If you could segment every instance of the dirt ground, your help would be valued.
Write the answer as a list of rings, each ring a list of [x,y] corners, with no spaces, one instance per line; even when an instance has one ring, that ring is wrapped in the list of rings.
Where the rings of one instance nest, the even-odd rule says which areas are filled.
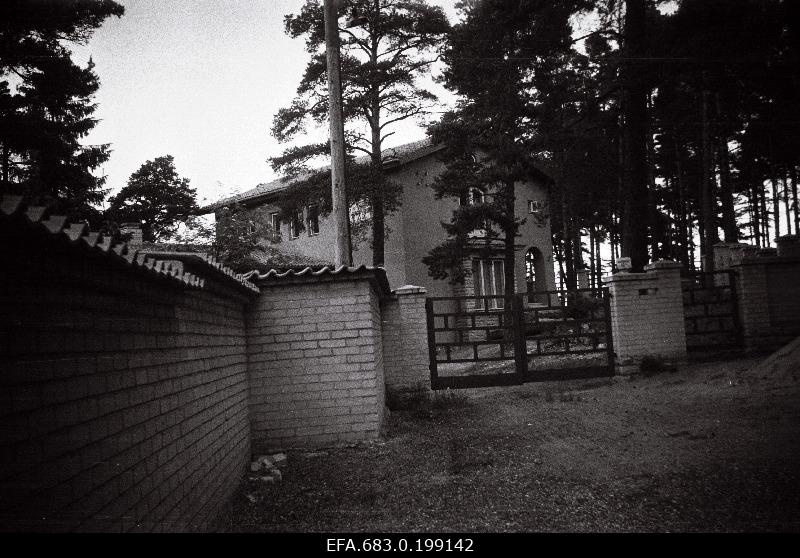
[[[428,531],[488,532],[723,531],[800,531],[800,344],[796,348],[765,361],[764,357],[691,364],[679,370],[621,380],[588,380],[472,390],[438,397],[434,402],[391,412],[384,440],[314,453],[289,450],[282,482],[270,485],[247,480],[220,520],[218,530],[239,532]]]

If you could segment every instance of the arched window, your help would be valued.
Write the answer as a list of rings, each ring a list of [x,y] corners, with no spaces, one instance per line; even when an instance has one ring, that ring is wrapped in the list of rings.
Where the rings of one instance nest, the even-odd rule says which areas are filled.
[[[526,282],[527,290],[528,294],[547,290],[544,264],[544,258],[541,252],[538,248],[532,247],[526,251],[525,258]]]

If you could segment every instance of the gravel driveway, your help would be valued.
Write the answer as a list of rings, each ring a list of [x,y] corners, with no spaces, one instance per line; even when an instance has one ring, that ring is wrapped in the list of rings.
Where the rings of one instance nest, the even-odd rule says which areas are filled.
[[[219,531],[414,531],[520,532],[543,531],[800,531],[800,372],[795,354],[793,363],[783,363],[777,371],[753,358],[690,365],[678,371],[618,381],[578,381],[471,390],[411,409],[391,412],[383,441],[313,453],[289,450],[282,482],[268,485],[247,480],[219,523]]]

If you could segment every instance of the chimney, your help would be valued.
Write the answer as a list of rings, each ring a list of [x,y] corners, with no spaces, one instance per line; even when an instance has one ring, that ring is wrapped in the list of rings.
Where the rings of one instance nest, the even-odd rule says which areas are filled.
[[[127,240],[127,244],[130,249],[136,250],[140,249],[143,243],[142,231],[140,223],[133,222],[131,223],[123,223],[120,227],[120,232],[122,235],[129,236],[129,240]]]

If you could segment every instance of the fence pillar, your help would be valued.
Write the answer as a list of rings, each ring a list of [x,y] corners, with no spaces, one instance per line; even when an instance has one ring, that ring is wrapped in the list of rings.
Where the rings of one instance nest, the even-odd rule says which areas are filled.
[[[418,286],[407,285],[392,291],[392,297],[384,300],[381,306],[382,320],[382,334],[384,354],[384,371],[388,399],[402,399],[412,394],[425,393],[431,391],[425,300],[426,302],[426,289]]]
[[[623,272],[604,277],[603,281],[609,289],[611,321],[615,358],[615,374],[626,375],[638,372],[643,358],[650,357],[664,361],[681,363],[687,359],[682,292],[680,276],[681,264],[670,261],[657,261],[645,267],[645,273],[629,273]]]

